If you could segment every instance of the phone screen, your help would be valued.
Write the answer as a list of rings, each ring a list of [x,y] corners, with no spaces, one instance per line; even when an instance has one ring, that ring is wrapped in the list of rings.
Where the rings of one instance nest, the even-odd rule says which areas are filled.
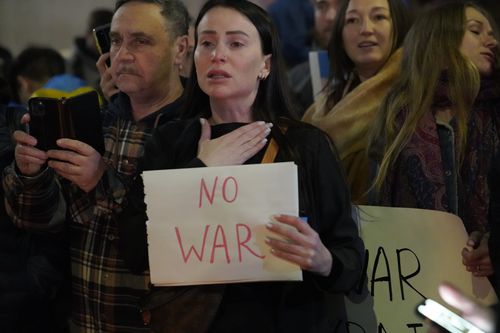
[[[93,33],[96,44],[99,51],[101,55],[110,51],[110,48],[111,44],[109,35],[110,31],[110,24],[106,24],[106,25],[99,26],[93,29]],[[109,67],[110,66],[110,62],[109,57],[106,63]]]
[[[423,315],[431,320],[442,328],[452,333],[487,333],[470,322],[456,314],[442,305],[431,299],[426,299],[425,302],[417,307],[417,311]]]

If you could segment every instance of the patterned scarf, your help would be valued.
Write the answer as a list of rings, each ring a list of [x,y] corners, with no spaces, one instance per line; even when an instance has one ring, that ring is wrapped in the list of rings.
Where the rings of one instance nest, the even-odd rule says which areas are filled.
[[[412,207],[446,211],[450,211],[444,178],[444,171],[440,144],[434,110],[441,108],[452,107],[447,91],[448,81],[446,75],[442,75],[439,81],[431,110],[425,114],[419,123],[416,130],[405,148],[389,171],[381,193],[381,204],[393,206]],[[482,79],[480,90],[471,110],[467,130],[467,138],[463,161],[458,170],[457,178],[459,215],[462,219],[468,232],[479,230],[483,231],[487,230],[489,196],[487,177],[493,157],[500,146],[499,142],[500,128],[500,90],[497,81],[491,78]],[[403,110],[400,114],[402,124],[408,111]],[[453,120],[450,124],[456,134],[456,127]],[[458,156],[457,143],[455,138],[455,156]],[[453,161],[457,167],[458,161]]]

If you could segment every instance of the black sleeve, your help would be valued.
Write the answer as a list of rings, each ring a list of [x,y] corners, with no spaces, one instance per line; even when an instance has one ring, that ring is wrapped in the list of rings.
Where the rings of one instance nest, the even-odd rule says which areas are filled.
[[[489,246],[489,253],[495,273],[493,277],[493,285],[496,291],[500,291],[500,154],[497,155],[493,162],[489,175],[488,181],[490,193],[489,214],[489,221],[488,221],[490,229]]]
[[[364,245],[359,235],[357,226],[352,217],[352,208],[349,191],[344,177],[344,173],[331,142],[323,132],[317,132],[315,148],[311,157],[311,167],[308,173],[312,183],[313,199],[311,203],[314,210],[313,214],[315,221],[311,221],[317,230],[323,243],[331,252],[333,260],[331,273],[327,278],[315,274],[309,273],[319,288],[325,291],[336,293],[350,291],[360,278],[363,263]]]

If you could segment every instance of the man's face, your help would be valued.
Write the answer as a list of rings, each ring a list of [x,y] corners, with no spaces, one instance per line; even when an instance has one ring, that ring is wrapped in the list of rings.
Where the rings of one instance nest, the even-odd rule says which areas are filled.
[[[313,0],[314,4],[315,12],[315,33],[319,46],[323,49],[327,49],[328,44],[332,33],[334,22],[338,10],[339,4],[339,0]]]
[[[161,7],[155,4],[138,2],[130,2],[119,8],[113,16],[110,33],[111,43],[110,55],[111,59],[111,69],[113,77],[119,90],[127,94],[131,97],[149,95],[153,92],[164,90],[172,75],[178,75],[175,69],[178,64],[178,58],[176,44],[168,29],[166,20],[161,14]]]

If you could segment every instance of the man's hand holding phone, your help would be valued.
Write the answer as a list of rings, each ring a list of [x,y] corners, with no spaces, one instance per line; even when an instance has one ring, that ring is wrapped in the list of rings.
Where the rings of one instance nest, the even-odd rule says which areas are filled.
[[[116,87],[115,82],[110,69],[106,64],[106,60],[110,57],[109,52],[100,56],[96,64],[98,70],[100,74],[100,87],[103,94],[106,99],[109,100],[111,96],[119,92],[118,88]]]
[[[48,160],[48,156],[46,152],[36,148],[37,140],[36,138],[21,130],[16,130],[13,134],[13,138],[16,142],[15,153],[15,159],[17,167],[23,176],[33,176],[37,175]],[[29,114],[25,114],[21,119],[21,124],[28,124],[30,119]]]
[[[57,174],[73,183],[86,192],[90,192],[97,185],[105,171],[106,167],[101,155],[91,146],[80,141],[65,138],[57,140],[57,145],[62,149],[58,150],[50,150],[46,153],[50,159],[48,162],[48,166],[55,170]]]

